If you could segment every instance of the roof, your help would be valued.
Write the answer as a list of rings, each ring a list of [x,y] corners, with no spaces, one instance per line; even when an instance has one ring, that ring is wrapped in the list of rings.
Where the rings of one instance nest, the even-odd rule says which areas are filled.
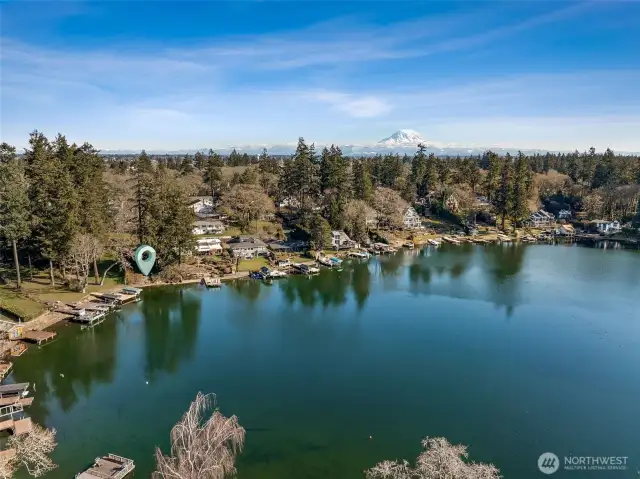
[[[238,249],[265,248],[265,244],[264,243],[260,241],[259,243],[245,242],[230,243],[228,244],[229,248],[233,250]]]
[[[564,225],[562,226],[565,230],[570,231],[574,231],[574,227],[571,225]]]
[[[194,226],[224,226],[224,224],[220,221],[204,221],[200,220],[202,221],[195,221],[191,224]]]

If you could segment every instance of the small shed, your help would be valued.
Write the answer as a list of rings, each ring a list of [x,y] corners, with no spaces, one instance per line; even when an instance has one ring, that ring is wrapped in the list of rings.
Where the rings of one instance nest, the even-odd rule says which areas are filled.
[[[7,336],[9,340],[18,340],[22,338],[24,334],[24,326],[20,325],[16,325],[7,330]]]

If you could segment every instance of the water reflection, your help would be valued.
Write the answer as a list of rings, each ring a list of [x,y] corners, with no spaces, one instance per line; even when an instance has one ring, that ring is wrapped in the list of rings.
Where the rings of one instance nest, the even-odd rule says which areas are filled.
[[[201,313],[201,296],[197,291],[176,287],[170,287],[155,290],[151,289],[145,291],[143,301],[140,308],[145,324],[145,371],[149,381],[153,381],[159,371],[175,372],[181,362],[192,357],[196,342]]]
[[[51,400],[57,400],[61,409],[67,411],[73,408],[80,398],[90,396],[96,383],[106,384],[113,381],[116,364],[116,349],[119,318],[108,318],[105,322],[94,328],[86,330],[79,334],[74,331],[66,331],[65,328],[77,329],[76,325],[63,326],[59,333],[62,338],[39,349],[33,345],[27,354],[18,360],[19,366],[15,368],[12,378],[15,382],[30,382],[35,391],[37,399],[30,408],[30,412],[36,417],[46,417]],[[73,338],[67,338],[67,334],[72,334]]]
[[[524,262],[525,254],[527,246],[520,244],[507,244],[505,245],[498,245],[494,247],[486,248],[483,258],[487,267],[484,270],[494,287],[490,289],[490,294],[491,299],[496,306],[505,308],[507,317],[511,317],[519,300],[520,281],[518,277],[522,269]]]

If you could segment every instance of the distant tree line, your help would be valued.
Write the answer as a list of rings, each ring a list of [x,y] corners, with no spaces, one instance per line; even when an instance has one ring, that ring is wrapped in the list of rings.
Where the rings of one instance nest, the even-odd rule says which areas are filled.
[[[294,214],[291,219],[318,249],[329,245],[331,229],[346,230],[356,242],[366,239],[372,222],[381,227],[395,228],[402,225],[402,216],[409,204],[447,214],[461,222],[474,215],[478,196],[482,196],[500,226],[521,226],[534,208],[541,204],[552,210],[566,207],[592,218],[600,216],[622,220],[637,219],[640,194],[640,157],[615,155],[610,149],[598,154],[593,147],[586,152],[503,155],[491,151],[463,157],[437,157],[420,144],[413,155],[384,154],[366,158],[348,157],[335,144],[320,151],[300,137],[294,155],[275,157],[265,150],[258,156],[234,151],[224,158],[213,150],[182,156],[141,154],[132,158],[105,158],[88,143],[70,145],[62,134],[52,141],[36,130],[29,138],[29,147],[21,154],[4,142],[0,148],[0,237],[11,250],[16,265],[21,258],[48,262],[52,283],[56,267],[65,278],[68,271],[75,272],[84,289],[91,268],[98,282],[97,260],[106,252],[127,267],[114,244],[115,233],[134,235],[139,242],[152,244],[158,252],[158,267],[181,261],[183,254],[193,248],[191,229],[194,216],[186,198],[192,195],[208,195],[232,216],[244,231],[254,230],[259,220],[275,213],[275,202]]]

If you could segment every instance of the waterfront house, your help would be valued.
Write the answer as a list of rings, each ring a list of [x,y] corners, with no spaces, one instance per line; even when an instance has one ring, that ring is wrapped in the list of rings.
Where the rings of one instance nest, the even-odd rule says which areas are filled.
[[[247,258],[265,254],[267,250],[266,244],[261,240],[252,236],[241,235],[233,238],[228,242],[228,246],[234,256]]]
[[[573,226],[568,224],[564,224],[566,225],[562,225],[555,229],[555,235],[562,236],[574,236],[575,234],[575,230]]]
[[[204,254],[222,254],[222,248],[221,241],[216,238],[205,238],[196,240],[196,244],[195,249],[197,253]]]
[[[537,228],[549,226],[555,223],[555,218],[552,214],[548,212],[543,210],[538,211],[531,214],[528,220],[529,225]]]
[[[600,234],[614,234],[620,232],[622,228],[619,221],[613,220],[615,221],[601,220],[595,220],[590,223]]]
[[[563,219],[567,220],[572,218],[572,212],[569,210],[563,209],[559,211],[557,215],[558,219]]]
[[[201,196],[199,197],[189,197],[189,204],[195,213],[199,215],[202,213],[208,213],[212,212],[214,208],[214,204],[212,196]]]
[[[192,231],[194,235],[217,234],[222,234],[225,229],[224,224],[220,221],[214,221],[202,220],[200,221],[195,221],[192,225]]]
[[[407,209],[404,214],[403,220],[403,224],[405,228],[410,229],[417,229],[421,227],[422,223],[421,219],[419,215],[414,208],[410,206]]]
[[[290,253],[292,250],[291,246],[281,241],[273,241],[268,243],[268,248],[274,252],[275,253]]]
[[[334,230],[336,231],[332,231],[331,236],[332,236],[331,241],[332,246],[336,249],[345,249],[357,247],[357,243],[350,239],[346,233],[343,231]]]
[[[276,206],[279,208],[299,208],[300,206],[300,202],[294,197],[285,197],[276,202]]]

